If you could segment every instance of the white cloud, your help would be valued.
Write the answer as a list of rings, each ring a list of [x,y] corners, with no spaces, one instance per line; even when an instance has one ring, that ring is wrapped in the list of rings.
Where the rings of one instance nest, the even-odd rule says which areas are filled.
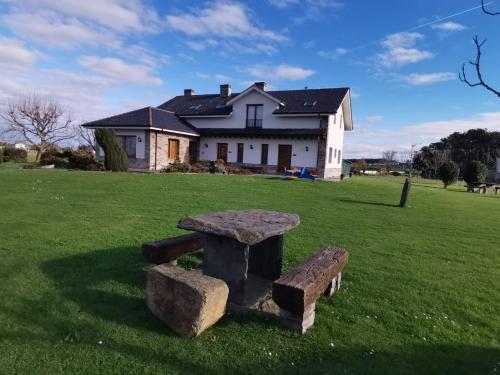
[[[214,76],[217,81],[224,82],[228,82],[230,81],[230,77],[227,76],[222,74],[217,74]]]
[[[211,46],[216,46],[219,44],[216,40],[212,39],[205,39],[207,40],[199,41],[187,41],[186,44],[188,47],[196,51],[202,51]]]
[[[288,38],[280,34],[262,27],[252,22],[245,7],[241,4],[229,2],[218,2],[208,7],[196,10],[191,13],[186,13],[175,15],[168,15],[166,18],[168,25],[173,29],[184,33],[190,36],[205,36],[212,35],[217,37],[246,39],[249,38],[259,38],[272,41],[283,41]]]
[[[419,74],[415,73],[407,75],[399,75],[395,77],[395,80],[404,82],[414,86],[434,84],[435,83],[454,80],[457,79],[456,73],[448,72],[437,72],[439,73]]]
[[[340,57],[345,55],[349,52],[347,49],[343,48],[337,48],[334,50],[330,50],[328,51],[324,50],[320,50],[318,53],[318,55],[322,57],[327,58],[334,60]]]
[[[384,50],[385,51],[376,55],[379,64],[385,68],[400,67],[405,65],[414,63],[434,57],[432,52],[416,48],[416,44],[425,38],[422,34],[415,32],[399,32],[401,33],[390,34],[380,43]]]
[[[448,32],[461,31],[467,29],[464,25],[454,22],[449,21],[449,22],[440,23],[432,25],[432,29],[435,29]]]
[[[361,97],[361,95],[358,91],[351,89],[350,91],[350,95],[352,99],[356,99],[360,97]]]
[[[275,66],[263,64],[257,64],[240,70],[258,79],[279,80],[302,80],[307,78],[316,73],[312,70],[286,64],[282,64]]]
[[[37,59],[37,54],[33,51],[25,47],[24,43],[16,39],[11,38],[7,38],[0,35],[0,66],[14,69],[30,67],[34,64]]]
[[[29,10],[37,9],[52,10],[64,15],[68,18],[76,17],[94,22],[104,27],[127,33],[134,31],[149,32],[157,30],[160,22],[160,18],[153,8],[143,6],[141,0],[56,0],[24,0],[20,2],[16,0],[11,0],[10,2],[18,8]]]
[[[439,140],[454,132],[464,132],[470,129],[482,128],[486,128],[491,131],[500,131],[500,112],[493,112],[489,113],[479,113],[467,118],[460,119],[426,122],[404,126],[398,129],[391,130],[385,129],[380,125],[375,125],[365,124],[355,125],[355,131],[347,133],[344,145],[346,158],[375,157],[381,157],[382,152],[389,149],[399,151],[406,151],[410,150],[412,144],[418,144],[420,147]]]
[[[102,76],[110,79],[118,83],[127,83],[143,85],[160,85],[163,83],[161,79],[153,75],[152,68],[145,65],[129,64],[120,59],[108,57],[88,56],[82,56],[79,60],[79,64],[83,67],[92,71]]]
[[[317,20],[320,18],[328,16],[331,12],[331,10],[335,10],[341,8],[343,4],[340,0],[335,0],[268,0],[269,4],[279,9],[285,9],[293,6],[299,8],[295,13],[296,15],[293,19],[294,22],[299,24],[311,20]]]
[[[376,122],[380,122],[384,120],[384,116],[380,115],[372,115],[370,116],[365,116],[366,121],[372,123]]]
[[[96,46],[105,45],[110,47],[115,46],[119,43],[115,36],[105,30],[98,28],[92,28],[75,18],[69,18],[65,19],[61,16],[52,12],[45,12],[43,13],[14,13],[5,15],[3,19],[6,25],[17,35],[25,39],[30,40],[46,48],[73,49],[79,45]]]

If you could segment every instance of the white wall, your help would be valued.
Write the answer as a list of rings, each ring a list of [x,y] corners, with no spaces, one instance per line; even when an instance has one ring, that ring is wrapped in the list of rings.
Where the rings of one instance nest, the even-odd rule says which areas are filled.
[[[145,152],[146,132],[143,130],[120,130],[116,129],[115,131],[117,136],[136,136],[136,158],[141,159],[145,159]],[[98,156],[104,156],[104,150],[99,146]],[[141,142],[138,142],[140,138]]]
[[[341,105],[336,115],[329,115],[328,126],[329,126],[328,133],[327,143],[326,158],[326,168],[340,168],[342,165],[343,152],[344,132],[344,122],[342,110],[342,106]],[[332,154],[332,163],[329,162],[329,150],[331,147],[333,149]],[[339,162],[339,151],[341,156]]]
[[[203,118],[186,118],[190,123],[196,127],[203,128],[246,128],[246,116],[247,104],[263,104],[263,128],[286,128],[290,129],[297,128],[319,128],[319,116],[307,117],[303,116],[299,117],[277,116],[272,114],[274,110],[278,107],[277,103],[264,96],[257,92],[251,92],[233,104],[233,114],[229,117]]]
[[[237,143],[244,143],[243,163],[252,164],[260,164],[261,160],[261,144],[268,144],[268,165],[277,165],[278,155],[278,145],[283,144],[288,144],[292,145],[292,165],[302,167],[317,168],[318,141],[314,140],[278,139],[259,139],[237,138],[215,138],[209,137],[200,139],[200,153],[199,158],[202,160],[216,160],[217,156],[217,143],[228,143],[228,162],[237,162]],[[249,148],[252,144],[253,149]],[[305,150],[308,146],[308,151]]]

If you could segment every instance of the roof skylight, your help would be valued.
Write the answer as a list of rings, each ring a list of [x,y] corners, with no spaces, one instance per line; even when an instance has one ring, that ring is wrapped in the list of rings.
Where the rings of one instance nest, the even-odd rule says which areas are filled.
[[[202,106],[202,104],[198,104],[194,105],[191,105],[190,108],[192,110],[197,110],[201,108]]]
[[[305,101],[304,103],[304,107],[314,107],[317,103],[317,101]]]
[[[219,103],[216,105],[216,109],[222,109],[226,107],[225,103]]]

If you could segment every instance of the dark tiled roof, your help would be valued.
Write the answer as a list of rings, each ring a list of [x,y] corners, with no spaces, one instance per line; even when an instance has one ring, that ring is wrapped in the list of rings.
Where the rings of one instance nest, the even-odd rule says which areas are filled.
[[[325,129],[281,129],[243,128],[236,129],[234,128],[199,128],[198,131],[202,136],[241,136],[245,137],[252,136],[270,136],[268,137],[276,136],[299,137],[317,137],[322,135],[325,133]]]
[[[92,128],[97,127],[102,127],[117,128],[122,127],[126,128],[143,127],[159,128],[168,131],[187,133],[197,135],[198,133],[194,127],[186,121],[180,118],[175,114],[171,112],[152,107],[145,107],[140,109],[128,112],[83,124],[83,126]]]
[[[276,114],[297,114],[336,113],[349,89],[347,88],[327,88],[321,89],[286,90],[282,91],[266,91],[267,93],[276,98],[285,104],[284,106],[274,112]],[[228,97],[222,97],[218,94],[183,96],[177,96],[170,100],[160,105],[159,108],[175,112],[178,116],[228,115],[233,111],[231,106],[219,108],[217,106],[225,103],[239,95],[239,93],[235,93]],[[304,106],[305,101],[310,102],[316,102],[314,106]],[[195,107],[199,105],[202,105],[197,109]]]

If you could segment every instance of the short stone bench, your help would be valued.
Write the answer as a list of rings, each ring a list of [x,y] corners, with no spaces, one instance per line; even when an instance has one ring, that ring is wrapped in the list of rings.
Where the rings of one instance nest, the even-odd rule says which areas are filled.
[[[331,295],[340,288],[341,272],[348,260],[348,252],[342,249],[332,248],[323,248],[304,262],[295,267],[273,283],[272,292],[272,297],[274,301],[280,308],[280,315],[286,325],[295,330],[304,333],[314,324],[316,302],[323,294]]]
[[[223,281],[203,274],[199,271],[195,270],[188,271],[169,264],[161,264],[150,269],[147,276],[147,285],[146,290],[147,304],[152,313],[178,335],[184,337],[193,337],[197,336],[214,324],[224,315],[226,307],[229,291],[227,284]]]
[[[198,251],[204,247],[205,241],[205,237],[199,233],[193,233],[191,234],[183,235],[142,244],[142,252],[145,259],[151,263],[158,264],[169,263],[175,266],[178,258],[184,255]]]

